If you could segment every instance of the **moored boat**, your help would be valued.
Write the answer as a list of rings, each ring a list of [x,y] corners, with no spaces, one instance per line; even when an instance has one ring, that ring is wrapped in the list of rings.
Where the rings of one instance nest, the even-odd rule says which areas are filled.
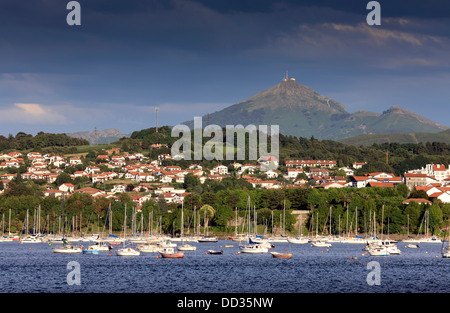
[[[217,238],[210,236],[205,236],[201,238],[197,241],[200,243],[215,242],[219,241],[218,240]]]
[[[82,253],[85,254],[95,254],[93,255],[99,254],[99,250],[96,250],[93,246],[89,246],[88,248],[82,250]]]
[[[126,248],[125,246],[124,248],[116,250],[116,255],[121,256],[138,256],[140,255],[140,251],[130,247]]]
[[[82,252],[82,248],[78,246],[69,244],[66,244],[60,247],[53,247],[52,249],[54,253],[80,253]]]
[[[92,249],[99,251],[109,251],[113,249],[111,246],[102,241],[99,241],[88,247],[92,247]]]
[[[182,244],[182,245],[177,247],[178,250],[183,251],[194,251],[196,250],[196,246],[195,246],[188,244]]]
[[[312,246],[317,247],[331,247],[331,244],[327,242],[319,240],[312,242]]]
[[[212,250],[208,250],[208,254],[220,255],[223,254],[223,250],[219,251]]]
[[[287,239],[289,243],[296,244],[305,244],[309,242],[309,239],[305,237],[300,237],[294,238],[288,237],[288,239]]]
[[[292,253],[286,253],[274,252],[270,252],[273,257],[276,258],[292,258]]]
[[[259,244],[248,244],[250,245],[239,246],[239,252],[242,253],[258,254],[263,253],[267,253],[269,250],[270,249]]]
[[[164,248],[163,251],[160,252],[162,258],[183,258],[185,253],[176,251],[175,250],[174,248],[166,247],[168,248]]]
[[[149,243],[145,243],[147,244],[141,244],[137,245],[137,249],[141,252],[146,253],[152,253],[159,252],[163,249],[162,248],[155,244]]]

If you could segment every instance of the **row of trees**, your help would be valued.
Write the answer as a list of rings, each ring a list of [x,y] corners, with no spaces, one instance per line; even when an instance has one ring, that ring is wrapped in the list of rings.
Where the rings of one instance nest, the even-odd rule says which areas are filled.
[[[230,182],[219,188],[220,184],[215,182],[204,186],[201,193],[192,192],[185,198],[183,206],[185,228],[194,229],[194,219],[197,226],[203,226],[206,218],[212,231],[234,233],[235,218],[238,214],[240,228],[244,217],[249,216],[254,220],[253,209],[257,214],[258,232],[278,232],[282,229],[287,232],[297,232],[295,210],[302,210],[308,212],[304,217],[304,233],[313,232],[339,234],[350,232],[359,233],[371,233],[374,223],[377,230],[383,233],[398,234],[416,234],[425,232],[424,221],[426,217],[429,232],[437,234],[447,227],[447,222],[450,217],[450,205],[436,202],[431,205],[420,205],[414,202],[407,205],[402,203],[407,197],[416,194],[409,192],[405,185],[399,185],[394,188],[342,188],[338,189],[290,188],[267,190],[237,184],[233,186]],[[43,230],[52,232],[61,216],[69,230],[73,228],[72,221],[76,218],[76,228],[83,231],[109,229],[110,224],[114,232],[120,232],[122,228],[125,208],[130,222],[136,207],[129,193],[120,194],[117,199],[96,198],[84,193],[76,193],[65,199],[59,199],[52,197],[43,197],[40,187],[32,182],[11,182],[10,190],[0,197],[0,211],[7,221],[11,213],[11,231],[22,231],[27,211],[31,213],[40,207]],[[164,232],[173,234],[180,231],[181,219],[181,205],[169,204],[163,198],[153,194],[153,199],[145,202],[137,216],[138,222],[142,217],[142,224],[145,228],[160,229]],[[113,214],[113,219],[109,221],[109,207]]]
[[[8,151],[10,150],[19,151],[32,149],[42,151],[43,148],[52,147],[67,147],[74,146],[89,145],[88,141],[84,139],[70,137],[65,134],[56,134],[40,132],[35,136],[28,134],[24,132],[18,132],[15,137],[11,134],[7,137],[0,135],[0,151]]]

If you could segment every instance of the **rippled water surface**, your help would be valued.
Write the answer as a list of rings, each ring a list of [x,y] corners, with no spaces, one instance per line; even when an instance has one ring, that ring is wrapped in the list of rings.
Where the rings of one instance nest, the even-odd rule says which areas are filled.
[[[98,255],[68,254],[53,253],[50,247],[44,243],[34,244],[0,243],[0,285],[4,293],[138,293],[319,293],[407,293],[435,293],[450,292],[450,259],[443,259],[440,254],[441,244],[423,244],[417,249],[405,248],[405,244],[399,241],[398,246],[402,251],[402,255],[385,257],[371,257],[362,250],[362,245],[334,243],[330,248],[313,247],[309,244],[293,245],[282,243],[275,243],[274,251],[282,252],[286,249],[293,253],[292,259],[275,259],[269,254],[235,254],[238,250],[238,243],[227,240],[221,240],[217,243],[195,243],[197,251],[186,251],[184,259],[167,259],[157,258],[157,253],[143,253],[136,257],[119,257],[113,252],[102,252]],[[77,261],[80,265],[81,285],[69,285],[66,279],[71,270],[66,268],[69,261]],[[380,265],[380,285],[369,285],[366,278],[373,269],[366,266],[369,261],[377,261]],[[208,249],[224,249],[224,255],[206,255]],[[233,248],[223,247],[232,243]]]

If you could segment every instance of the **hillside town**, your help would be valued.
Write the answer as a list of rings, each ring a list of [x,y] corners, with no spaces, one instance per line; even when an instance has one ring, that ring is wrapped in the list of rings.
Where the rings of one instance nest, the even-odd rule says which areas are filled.
[[[140,153],[121,152],[116,148],[112,148],[108,153],[97,155],[95,160],[83,161],[82,157],[64,156],[31,152],[24,154],[20,152],[12,152],[0,155],[0,167],[1,175],[0,194],[6,190],[10,182],[19,175],[24,180],[34,180],[46,183],[42,186],[44,196],[67,197],[75,193],[87,193],[94,197],[116,198],[119,194],[134,191],[133,200],[139,209],[145,201],[162,197],[168,203],[181,204],[188,193],[184,188],[180,188],[189,174],[197,177],[202,184],[207,180],[219,181],[232,175],[248,182],[255,188],[271,189],[286,188],[368,188],[372,187],[391,188],[398,184],[405,184],[411,190],[423,190],[428,195],[428,199],[416,200],[430,204],[435,198],[444,203],[450,203],[450,168],[440,164],[428,164],[423,168],[405,172],[401,178],[391,173],[379,172],[356,176],[354,172],[364,166],[367,162],[356,162],[350,167],[338,167],[335,160],[287,160],[282,164],[278,164],[278,159],[271,157],[262,157],[254,164],[233,162],[227,166],[219,164],[207,169],[198,164],[191,164],[184,168],[177,165],[164,165],[164,161],[174,159],[170,154],[160,154],[154,161]],[[78,184],[65,182],[58,185],[58,178],[63,172],[68,174],[73,182],[77,180]],[[277,170],[262,171],[262,167],[271,161],[277,166]],[[19,173],[18,169],[25,165],[29,164],[24,172]]]

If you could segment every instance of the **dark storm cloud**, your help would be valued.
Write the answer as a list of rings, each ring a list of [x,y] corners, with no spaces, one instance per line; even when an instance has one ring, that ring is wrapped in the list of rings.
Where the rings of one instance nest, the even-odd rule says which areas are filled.
[[[66,25],[67,0],[0,0],[0,108],[18,115],[23,108],[38,108],[52,116],[71,116],[70,120],[87,121],[85,112],[89,112],[89,124],[104,122],[106,128],[116,121],[136,130],[146,123],[135,125],[142,112],[152,113],[147,107],[161,106],[161,120],[167,119],[171,124],[185,120],[185,108],[204,114],[243,99],[277,83],[287,69],[303,83],[346,104],[349,110],[364,108],[379,112],[386,109],[391,100],[388,93],[371,93],[371,87],[397,92],[398,98],[420,107],[418,88],[412,91],[407,88],[420,82],[425,96],[432,95],[439,104],[446,98],[445,91],[436,90],[448,80],[450,39],[450,3],[446,1],[379,1],[382,9],[382,27],[371,27],[365,24],[368,0],[335,1],[315,0],[302,1],[234,0],[134,0],[124,1],[102,0],[79,0],[82,10],[80,27]],[[22,102],[40,104],[40,106],[15,106]],[[391,90],[394,85],[402,87]]]

